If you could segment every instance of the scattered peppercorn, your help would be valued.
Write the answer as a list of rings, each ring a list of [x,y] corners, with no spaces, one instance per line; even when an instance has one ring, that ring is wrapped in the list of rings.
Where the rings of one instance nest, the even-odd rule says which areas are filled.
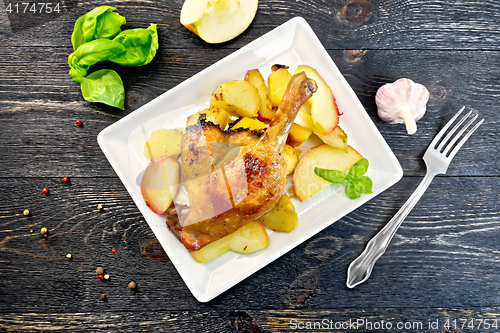
[[[136,288],[136,283],[132,281],[132,283],[131,281],[128,285],[128,288],[132,290]]]
[[[96,270],[96,274],[101,275],[104,273],[104,269],[102,267],[98,267]]]
[[[66,258],[71,259],[72,257],[72,256],[69,252],[67,255],[66,253]]]
[[[115,253],[117,251],[115,249],[111,249],[111,253]]]
[[[76,120],[75,122],[76,126],[81,126],[83,124],[81,120]]]
[[[47,234],[48,230],[46,227],[42,227],[44,228],[41,228],[41,233],[43,234]]]
[[[98,204],[97,207],[98,210],[102,210],[103,208],[104,207],[100,204]]]
[[[105,294],[101,294],[99,298],[101,298],[99,299],[103,301],[106,300],[106,295]]]
[[[28,209],[25,209],[23,212],[24,215],[27,216],[31,213],[30,212]]]
[[[63,178],[62,176],[62,180],[64,183],[68,183],[70,181],[68,177],[64,176]]]
[[[47,194],[49,192],[48,187],[47,189],[46,187],[42,189],[42,193]]]
[[[108,280],[110,278],[109,274],[105,274],[104,277],[104,279]]]
[[[98,274],[100,275],[97,275],[97,279],[101,279],[102,280],[103,279],[103,275],[102,274]]]
[[[30,233],[33,233],[34,231],[31,227],[30,229]]]

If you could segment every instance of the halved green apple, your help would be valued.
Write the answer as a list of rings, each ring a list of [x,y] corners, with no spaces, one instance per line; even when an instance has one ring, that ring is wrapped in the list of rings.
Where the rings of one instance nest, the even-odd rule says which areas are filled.
[[[247,29],[255,17],[258,6],[258,0],[186,0],[182,7],[180,17],[180,22],[188,29],[208,43],[221,43],[233,39]]]

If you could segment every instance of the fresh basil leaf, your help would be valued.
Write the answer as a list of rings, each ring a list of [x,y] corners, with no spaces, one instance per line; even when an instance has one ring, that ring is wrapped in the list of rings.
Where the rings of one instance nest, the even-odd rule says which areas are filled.
[[[356,162],[351,168],[348,173],[348,175],[349,179],[353,180],[353,179],[362,177],[367,171],[369,166],[369,161],[365,158],[363,158]]]
[[[99,19],[97,21],[94,34],[93,39],[112,39],[121,32],[121,26],[126,23],[126,18],[114,12],[107,12]]]
[[[368,176],[364,176],[360,178],[358,178],[356,179],[357,183],[362,184],[364,188],[363,194],[364,193],[372,193],[372,186],[373,184],[371,178],[368,177]]]
[[[124,66],[139,66],[148,64],[154,57],[159,46],[158,42],[157,25],[152,25],[146,29],[131,29],[125,30],[116,36],[113,40],[120,43],[125,47],[126,51],[109,59],[109,60]]]
[[[355,199],[360,197],[364,190],[364,186],[361,184],[354,182],[348,182],[345,188],[345,192],[347,196],[351,199]]]
[[[345,192],[347,196],[351,199],[355,199],[360,197],[361,193],[356,191],[356,189],[352,182],[348,182],[345,187]]]
[[[85,77],[90,66],[100,61],[108,60],[110,58],[121,54],[125,52],[125,47],[120,43],[113,40],[103,39],[99,39],[83,44],[74,52],[68,57],[68,63],[71,68],[69,75],[74,78],[80,76]]]
[[[75,51],[82,45],[93,40],[101,38],[112,38],[118,34],[121,30],[121,26],[125,24],[126,22],[125,18],[119,14],[112,12],[117,8],[109,6],[99,6],[89,12],[78,18],[75,24],[71,39],[73,47]]]
[[[345,176],[343,172],[338,170],[332,170],[324,169],[316,167],[314,171],[317,176],[321,177],[329,182],[333,183],[337,183],[341,182],[345,180]]]
[[[345,190],[347,196],[352,199],[355,199],[361,196],[361,194],[366,193],[372,193],[372,180],[368,177],[366,176],[362,176],[364,177],[357,178],[352,181],[347,183]]]
[[[104,69],[92,73],[85,77],[76,77],[77,81],[81,83],[81,89],[83,97],[90,102],[99,102],[124,110],[125,93],[123,83],[119,75],[115,71],[108,69]]]

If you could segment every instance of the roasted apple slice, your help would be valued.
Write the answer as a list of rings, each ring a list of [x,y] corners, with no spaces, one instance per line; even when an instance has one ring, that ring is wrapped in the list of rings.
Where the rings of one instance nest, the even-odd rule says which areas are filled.
[[[347,143],[347,139],[348,139],[347,135],[342,129],[339,125],[332,132],[326,135],[322,135],[321,133],[317,132],[314,133],[325,143],[332,147],[337,148],[347,153],[348,152]]]
[[[269,239],[265,229],[259,222],[253,221],[248,223],[234,232],[201,248],[200,250],[192,251],[191,254],[195,260],[200,263],[206,263],[218,257],[229,250],[232,250],[239,253],[252,253],[267,247],[269,244]]]
[[[339,118],[339,114],[335,99],[330,88],[319,74],[316,69],[306,65],[301,65],[296,69],[295,73],[304,72],[308,78],[315,80],[318,87],[317,90],[311,99],[311,114],[314,125],[322,135],[326,135],[332,132],[338,124]]]
[[[313,171],[316,167],[333,170],[338,170],[345,173],[359,160],[364,157],[350,146],[347,146],[347,153],[339,149],[330,146],[326,144],[322,144],[309,150],[300,160],[295,169],[293,176],[293,183],[294,191],[298,199],[302,202],[310,198],[323,189],[329,186],[331,183],[316,175]]]
[[[247,29],[255,17],[258,6],[258,0],[246,0],[242,1],[236,0],[186,0],[183,5],[181,10],[180,19],[181,24],[208,43],[221,43],[232,39],[240,34]]]
[[[303,127],[311,130],[325,143],[335,148],[340,149],[347,153],[347,135],[340,126],[336,126],[334,130],[330,133],[326,135],[321,134],[314,124],[311,115],[301,110],[300,110],[293,123]]]
[[[163,214],[171,204],[175,195],[177,194],[180,177],[180,165],[178,161],[169,156],[161,156],[148,164],[141,181],[141,193],[148,207],[156,214]]]

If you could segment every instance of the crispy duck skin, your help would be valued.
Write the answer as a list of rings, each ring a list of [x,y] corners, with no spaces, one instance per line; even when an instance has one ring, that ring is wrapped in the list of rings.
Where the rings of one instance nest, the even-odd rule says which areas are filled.
[[[210,243],[227,235],[271,210],[284,192],[286,179],[286,165],[283,157],[284,147],[291,125],[301,106],[310,98],[317,88],[314,80],[308,80],[304,73],[298,73],[292,77],[277,112],[266,131],[257,139],[244,139],[235,131],[223,132],[216,126],[200,126],[187,129],[183,137],[181,159],[182,181],[189,195],[190,212],[182,223],[181,241],[188,250],[197,250]],[[239,147],[234,142],[248,143]],[[223,146],[225,142],[234,144],[232,145]]]

